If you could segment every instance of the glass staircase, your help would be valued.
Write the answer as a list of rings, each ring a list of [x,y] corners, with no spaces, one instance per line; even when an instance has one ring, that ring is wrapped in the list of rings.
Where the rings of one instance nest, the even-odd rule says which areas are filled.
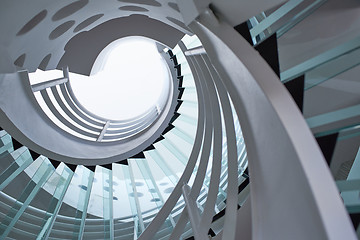
[[[194,143],[198,117],[197,95],[191,71],[182,50],[177,46],[172,51],[171,55],[175,65],[181,66],[179,101],[178,114],[171,122],[172,128],[141,154],[127,160],[127,165],[118,163],[92,168],[80,165],[76,166],[50,160],[44,156],[35,155],[33,151],[15,141],[15,148],[11,137],[5,130],[0,131],[1,137],[1,154],[2,168],[0,173],[1,185],[1,199],[3,203],[1,212],[1,238],[14,239],[24,238],[31,239],[137,239],[161,208],[178,182],[186,165]],[[169,216],[155,236],[156,239],[168,239],[185,205],[182,196]],[[224,144],[220,187],[215,212],[220,213],[226,206],[227,173],[226,168],[227,163],[226,138]],[[209,163],[203,186],[198,201],[198,208],[203,210],[210,182],[211,163]],[[238,136],[238,152],[246,152],[238,119],[234,119]],[[241,176],[247,167],[246,153],[240,155],[238,172]],[[186,36],[183,41],[190,46],[196,47],[201,46],[200,41],[195,37]],[[198,167],[197,165],[189,182],[190,187],[195,178]],[[47,199],[45,206],[34,206],[34,202],[42,202]],[[19,182],[23,183],[28,182],[24,189],[15,186]],[[188,223],[185,231],[186,235],[191,235],[191,228]],[[239,178],[240,185],[247,177]]]

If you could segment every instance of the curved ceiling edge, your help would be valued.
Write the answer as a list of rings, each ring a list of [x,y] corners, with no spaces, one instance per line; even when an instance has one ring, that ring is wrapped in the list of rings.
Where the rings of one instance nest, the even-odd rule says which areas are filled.
[[[77,138],[58,127],[47,117],[38,104],[32,92],[28,77],[27,71],[0,75],[0,121],[4,129],[12,136],[26,146],[38,153],[55,160],[78,165],[101,165],[124,160],[145,149],[157,139],[168,125],[176,106],[178,92],[173,92],[161,115],[147,130],[138,136],[127,140],[120,144],[116,144],[120,142],[104,143],[92,142]],[[173,81],[177,81],[175,70],[172,68],[171,73],[173,77]],[[14,91],[18,92],[15,96]]]
[[[118,39],[129,36],[142,36],[152,39],[172,48],[177,44],[179,40],[183,37],[184,33],[162,22],[143,15],[130,15],[132,16],[118,18],[107,21],[88,31],[82,32],[78,34],[68,41],[65,47],[65,52],[58,65],[58,70],[65,66],[69,66],[70,71],[76,73],[86,75],[90,75],[92,67],[99,53],[110,43]]]

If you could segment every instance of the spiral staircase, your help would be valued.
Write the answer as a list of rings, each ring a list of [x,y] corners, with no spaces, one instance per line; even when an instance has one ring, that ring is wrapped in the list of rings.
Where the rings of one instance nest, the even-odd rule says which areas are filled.
[[[0,128],[0,239],[358,239],[360,235],[360,179],[358,81],[359,5],[356,1],[306,0],[241,2],[237,1],[161,1],[121,0],[98,4],[94,1],[81,0],[55,3],[36,1],[27,10],[20,2],[0,2],[0,31],[10,33],[0,38]],[[170,79],[169,90],[159,104],[140,116],[125,120],[105,119],[87,110],[77,99],[71,87],[71,72],[88,75],[100,51],[113,40],[132,35],[138,35],[154,39],[167,66]],[[44,70],[60,69],[63,77],[32,84],[28,76],[38,68]],[[339,29],[328,29],[329,22]],[[49,38],[41,39],[47,33]]]

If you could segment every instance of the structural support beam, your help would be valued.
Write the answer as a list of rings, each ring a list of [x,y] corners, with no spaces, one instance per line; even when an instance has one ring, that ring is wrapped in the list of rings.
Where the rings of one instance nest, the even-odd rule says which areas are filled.
[[[315,68],[306,72],[305,91],[311,89],[311,88],[321,84],[328,80],[333,79],[337,76],[353,68],[357,67],[360,63],[360,49],[358,48],[350,52],[318,66]]]
[[[267,29],[281,18],[296,7],[301,3],[304,1],[302,0],[290,0],[264,19],[257,25],[250,29],[250,34],[251,32],[252,37],[255,37],[266,30]]]
[[[356,117],[360,115],[360,104],[358,105],[354,105],[349,107],[334,111],[322,114],[307,118],[306,120],[310,128],[314,128],[317,127],[336,122],[352,118],[352,117]]]
[[[284,71],[280,74],[282,82],[286,82],[296,78],[297,77],[304,74],[309,71],[314,69],[317,67],[327,63],[352,52],[359,48],[360,44],[360,38],[359,36],[355,38],[338,46],[318,55],[291,68]]]

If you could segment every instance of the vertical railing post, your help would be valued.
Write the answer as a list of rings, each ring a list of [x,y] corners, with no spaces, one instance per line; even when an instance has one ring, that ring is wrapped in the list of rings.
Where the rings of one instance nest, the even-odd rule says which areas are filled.
[[[184,184],[182,188],[183,196],[184,200],[186,204],[186,208],[190,221],[194,235],[196,240],[207,240],[207,236],[203,236],[199,234],[201,234],[199,231],[200,220],[200,216],[199,211],[196,205],[196,201],[189,196],[191,188],[186,184]]]
[[[74,173],[73,171],[64,164],[63,163],[61,164],[65,165],[60,176],[60,178],[57,184],[55,191],[51,200],[49,204],[49,209],[48,207],[47,215],[50,214],[50,216],[48,219],[44,218],[45,222],[42,227],[42,229],[37,237],[37,240],[44,239],[48,239],[49,236],[52,228],[61,206],[63,202],[64,197],[67,191]],[[59,165],[59,167],[63,167]]]
[[[79,228],[78,240],[82,240],[83,238],[85,225],[87,213],[88,206],[92,188],[94,176],[94,172],[89,170],[88,169],[89,174],[88,179],[86,192],[83,206],[82,210],[81,221]],[[82,168],[85,170],[85,167]],[[84,173],[83,176],[85,176]]]
[[[130,165],[127,166],[121,165],[124,175],[126,188],[129,196],[131,193],[134,197],[129,197],[130,206],[134,221],[134,231],[136,231],[136,238],[138,237],[139,229],[139,224],[143,226],[143,221],[141,213],[140,205],[137,204],[135,197],[137,193],[135,188],[134,187],[131,175],[130,174],[130,168],[129,170]],[[135,234],[134,237],[135,239]]]
[[[103,207],[104,229],[104,239],[114,240],[114,233],[113,214],[113,192],[112,185],[113,187],[112,180],[112,170],[110,170],[106,168],[102,168],[103,191]]]
[[[133,172],[131,165],[131,163],[130,162],[128,166],[129,172],[129,176],[131,181],[131,185],[133,190],[133,193],[135,201],[137,212],[138,217],[141,231],[142,233],[145,229],[144,223],[143,221],[141,209],[136,187],[135,180]]]

